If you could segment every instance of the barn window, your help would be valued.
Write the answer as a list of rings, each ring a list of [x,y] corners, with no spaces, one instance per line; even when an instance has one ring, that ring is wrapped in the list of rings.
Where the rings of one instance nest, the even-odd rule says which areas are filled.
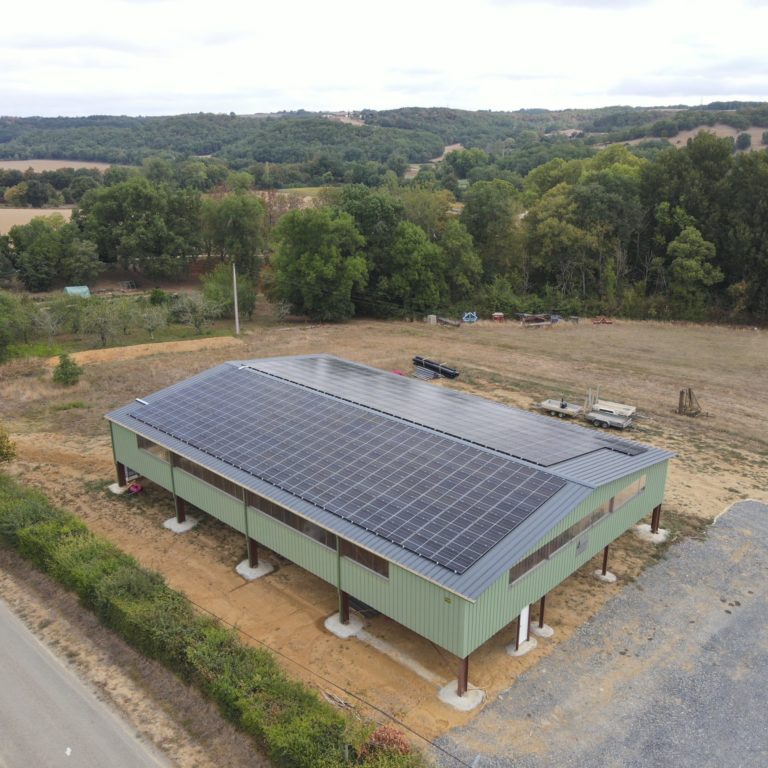
[[[257,509],[269,516],[292,528],[331,549],[336,549],[336,537],[333,533],[309,520],[300,516],[277,504],[248,490],[247,495],[247,504]]]
[[[136,435],[138,448],[147,452],[159,459],[167,463],[170,461],[170,455],[167,449],[144,437],[138,434]]]
[[[242,500],[242,488],[235,483],[226,479],[206,468],[179,455],[174,455],[174,466],[196,477],[239,500]]]
[[[342,556],[353,560],[363,566],[386,578],[389,578],[389,562],[385,559],[378,556],[344,539],[340,539],[340,552]]]

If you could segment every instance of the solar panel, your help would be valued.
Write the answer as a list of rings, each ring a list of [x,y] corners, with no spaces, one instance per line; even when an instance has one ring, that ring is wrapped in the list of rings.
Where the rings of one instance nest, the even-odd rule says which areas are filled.
[[[460,574],[466,570],[566,484],[564,480],[501,455],[372,410],[250,369],[227,367],[205,378],[158,394],[147,404],[135,404],[131,417],[314,504]]]
[[[247,363],[254,369],[373,408],[545,467],[549,467],[592,452],[606,448],[631,456],[646,452],[648,447],[592,430],[583,428],[440,387],[427,386],[406,377],[386,374],[348,361],[324,355],[266,359]]]

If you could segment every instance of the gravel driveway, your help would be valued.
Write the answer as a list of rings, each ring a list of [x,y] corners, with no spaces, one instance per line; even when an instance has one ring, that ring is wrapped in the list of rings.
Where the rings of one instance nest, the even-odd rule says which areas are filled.
[[[472,723],[448,734],[437,743],[475,768],[640,768],[669,765],[677,768],[766,768],[768,761],[768,505],[749,501],[735,505],[708,529],[705,541],[689,539],[671,548],[665,558],[624,589],[603,610],[480,713]],[[439,765],[452,768],[461,764],[443,755],[434,756]]]

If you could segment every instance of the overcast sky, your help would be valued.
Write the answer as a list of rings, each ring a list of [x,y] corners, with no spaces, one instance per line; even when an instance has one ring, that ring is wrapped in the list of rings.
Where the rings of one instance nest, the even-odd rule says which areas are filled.
[[[206,111],[244,114],[299,109],[331,111],[426,106],[500,110],[634,105],[700,104],[715,100],[768,100],[768,0],[554,0],[523,2],[516,0],[389,0],[377,3],[356,0],[86,0],[6,0],[0,20],[0,114],[22,116],[110,114],[151,115]]]

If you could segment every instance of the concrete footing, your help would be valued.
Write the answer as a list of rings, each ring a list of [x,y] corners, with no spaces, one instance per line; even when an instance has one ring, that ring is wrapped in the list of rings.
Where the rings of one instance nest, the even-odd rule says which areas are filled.
[[[538,637],[545,638],[551,638],[554,634],[554,629],[550,626],[546,624],[540,627],[538,624],[533,624],[530,629],[531,633]]]
[[[637,524],[634,529],[635,534],[639,539],[656,544],[660,544],[666,542],[669,537],[669,531],[666,529],[659,529],[657,533],[652,533],[650,524]]]
[[[127,492],[129,485],[121,485],[116,482],[108,485],[108,490],[112,493],[116,495],[122,495]]]
[[[245,559],[238,564],[235,569],[238,574],[247,581],[253,581],[269,574],[274,571],[274,566],[268,562],[260,562],[258,566],[252,568],[249,564],[249,560]]]
[[[179,523],[175,516],[164,521],[163,526],[164,527],[176,533],[185,533],[192,529],[197,525],[199,521],[198,519],[188,515],[183,523]]]
[[[514,642],[506,646],[506,651],[509,656],[518,657],[525,655],[537,647],[537,642],[535,638],[530,638],[527,640],[520,643],[518,648],[515,648]]]
[[[457,693],[458,680],[453,680],[438,690],[438,696],[439,700],[458,711],[468,712],[474,709],[484,701],[485,697],[485,692],[469,684],[468,689],[464,695],[460,696]]]
[[[354,636],[363,629],[363,623],[361,618],[354,614],[350,614],[349,620],[348,624],[343,624],[340,620],[340,616],[338,612],[325,619],[324,625],[326,629],[336,636],[342,639],[347,639]]]
[[[609,571],[604,574],[601,569],[593,571],[593,575],[600,581],[604,583],[611,584],[615,583],[617,580],[617,576]]]

